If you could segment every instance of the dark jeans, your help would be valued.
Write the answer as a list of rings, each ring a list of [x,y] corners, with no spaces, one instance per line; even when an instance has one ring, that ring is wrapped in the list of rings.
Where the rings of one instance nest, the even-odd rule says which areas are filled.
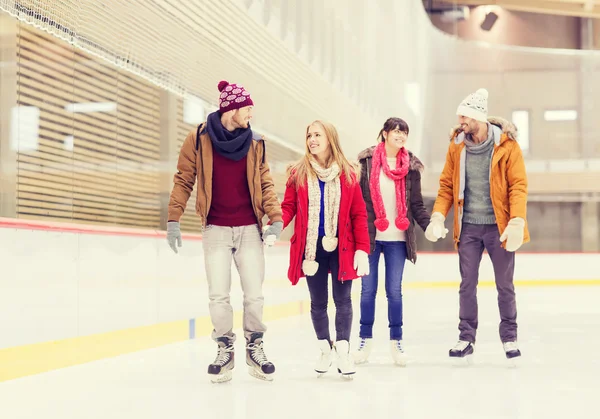
[[[336,309],[335,321],[336,337],[337,341],[350,339],[353,312],[351,298],[352,280],[342,282],[338,280],[339,258],[339,253],[337,249],[330,253],[325,251],[322,246],[322,238],[320,237],[317,244],[316,260],[319,264],[318,270],[314,276],[307,276],[307,280],[311,301],[311,316],[316,335],[319,340],[325,339],[330,340],[329,319],[327,311],[328,303],[328,274],[331,270],[333,297]]]
[[[484,249],[488,252],[493,266],[498,297],[498,304],[501,320],[499,327],[501,342],[513,341],[517,340],[517,315],[515,291],[513,282],[515,254],[502,248],[499,240],[500,234],[496,225],[477,225],[465,223],[462,228],[458,249],[460,269],[462,279],[459,292],[460,300],[460,321],[459,325],[460,339],[475,343],[478,319],[477,289],[480,263]]]
[[[392,242],[376,241],[374,250],[369,257],[370,271],[369,275],[362,277],[362,285],[360,305],[361,312],[359,337],[364,338],[373,338],[373,326],[375,318],[375,308],[379,274],[378,269],[381,252],[383,253],[385,264],[385,287],[388,305],[388,320],[391,340],[402,340],[403,313],[402,292],[402,281],[407,252],[406,242],[397,241]]]

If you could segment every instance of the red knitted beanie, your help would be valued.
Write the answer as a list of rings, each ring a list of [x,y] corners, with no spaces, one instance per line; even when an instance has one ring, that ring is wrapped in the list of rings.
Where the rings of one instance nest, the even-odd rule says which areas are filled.
[[[230,84],[226,81],[222,81],[218,84],[218,88],[221,93],[219,97],[219,111],[222,113],[236,109],[254,105],[249,92],[248,93],[242,85]]]

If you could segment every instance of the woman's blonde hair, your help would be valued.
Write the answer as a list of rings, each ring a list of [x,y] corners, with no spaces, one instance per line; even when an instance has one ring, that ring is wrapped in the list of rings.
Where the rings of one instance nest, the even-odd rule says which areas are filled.
[[[357,163],[353,164],[346,158],[341,149],[340,145],[339,136],[335,126],[328,122],[316,120],[307,126],[305,137],[305,155],[297,162],[288,168],[288,175],[293,184],[297,186],[304,184],[307,180],[309,175],[316,178],[316,174],[310,163],[311,154],[306,139],[311,126],[317,124],[323,129],[325,133],[330,146],[330,155],[326,164],[326,168],[330,167],[335,161],[338,165],[341,173],[344,173],[348,184],[352,184],[354,181],[358,181],[360,176],[360,169]]]

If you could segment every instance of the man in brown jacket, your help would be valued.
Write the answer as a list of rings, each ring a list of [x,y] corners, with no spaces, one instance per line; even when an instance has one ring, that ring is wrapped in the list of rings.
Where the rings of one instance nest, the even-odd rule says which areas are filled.
[[[488,252],[494,269],[500,315],[499,333],[507,358],[511,359],[521,355],[517,342],[517,310],[514,283],[515,251],[530,240],[526,220],[527,196],[527,178],[523,156],[516,138],[516,129],[513,124],[500,118],[488,118],[487,112],[488,92],[484,88],[466,97],[458,107],[457,114],[460,125],[452,130],[445,166],[440,178],[440,186],[432,213],[431,220],[425,234],[426,238],[434,242],[445,236],[444,220],[452,206],[454,210],[454,241],[458,250],[461,279],[459,296],[460,336],[457,345],[449,351],[449,356],[460,358],[471,355],[474,351],[478,321],[477,289],[479,268],[484,248]]]
[[[263,348],[263,338],[266,328],[262,321],[263,312],[264,244],[272,245],[282,231],[282,213],[266,158],[264,138],[253,133],[249,123],[252,117],[253,103],[250,95],[242,86],[221,81],[219,85],[219,110],[207,116],[207,121],[187,136],[181,148],[168,210],[167,241],[175,253],[182,244],[179,222],[197,180],[196,212],[200,217],[203,228],[203,247],[209,291],[209,307],[213,328],[212,337],[218,344],[217,358],[207,369],[213,382],[230,381],[234,362],[233,310],[230,301],[231,279],[231,264],[233,259],[240,276],[244,297],[243,329],[246,340],[246,362],[250,368],[250,374],[258,378],[270,380],[276,368],[266,358]],[[261,236],[265,213],[269,219],[269,225]]]

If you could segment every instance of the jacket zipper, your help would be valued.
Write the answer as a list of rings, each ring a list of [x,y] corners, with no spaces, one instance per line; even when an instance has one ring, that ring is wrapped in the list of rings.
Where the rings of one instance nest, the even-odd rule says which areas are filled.
[[[370,166],[371,158],[366,158],[367,172],[367,190],[369,190],[370,180]],[[373,245],[370,244],[370,248],[372,252],[373,251],[375,246],[374,242]],[[372,200],[372,197],[371,198]]]
[[[300,214],[300,218],[302,221],[302,223],[304,219],[303,216],[301,204],[299,198],[298,191],[298,187],[296,184],[297,192],[296,190],[297,196],[297,200],[298,210]],[[296,267],[296,271],[299,270],[301,270],[302,260],[304,256],[304,251],[301,247],[301,254],[300,261]],[[295,232],[296,234],[298,233],[296,232]]]
[[[463,192],[463,198],[458,200],[458,233],[456,241],[457,245],[460,241],[460,237],[462,232],[463,220],[464,191],[465,186],[462,181],[466,182],[466,150],[464,146],[460,153],[458,161],[459,183],[459,189],[458,193]],[[464,153],[465,157],[464,165],[461,165],[463,153]],[[461,170],[465,170],[465,178],[461,174]]]
[[[342,225],[342,228],[344,228],[344,235],[343,240],[338,242],[338,259],[339,261],[340,255],[340,251],[339,247],[340,247],[342,242],[346,243],[345,242],[345,237],[349,234],[348,229],[346,226]],[[339,220],[339,210],[338,213],[338,230],[340,225]],[[341,196],[342,191],[340,191],[340,206],[342,201]],[[342,285],[344,283],[344,279],[342,277],[341,281]],[[349,214],[348,214],[347,218],[349,221],[350,217]],[[341,264],[338,262],[338,264],[341,269]],[[354,254],[352,257],[355,258]],[[355,248],[355,252],[356,254],[356,250]],[[348,212],[350,211],[349,209]],[[339,275],[339,270],[338,273]]]
[[[207,216],[209,211],[208,204],[208,195],[206,189],[206,179],[204,171],[204,160],[202,154],[203,146],[202,148],[199,143],[199,147],[198,154],[199,152],[198,158],[200,162],[200,172],[202,175],[202,187],[204,191],[205,203],[204,213],[201,216],[201,229],[203,232],[206,228],[207,220]],[[201,143],[201,135],[197,142]]]
[[[258,223],[261,236],[262,236],[262,220],[258,220],[258,217],[257,212],[255,206],[255,180],[254,178],[259,170],[257,170],[258,155],[257,154],[259,153],[255,153],[256,159],[253,173],[253,177],[251,181],[251,189],[252,187],[251,195],[251,199],[254,213]],[[258,175],[259,175],[260,178],[260,172]]]
[[[494,204],[494,201],[492,189],[492,171],[494,155],[496,152],[496,146],[494,146],[494,147],[490,161],[489,174],[490,195],[490,199],[492,203],[492,209],[493,209],[496,220],[498,220],[498,218]]]

